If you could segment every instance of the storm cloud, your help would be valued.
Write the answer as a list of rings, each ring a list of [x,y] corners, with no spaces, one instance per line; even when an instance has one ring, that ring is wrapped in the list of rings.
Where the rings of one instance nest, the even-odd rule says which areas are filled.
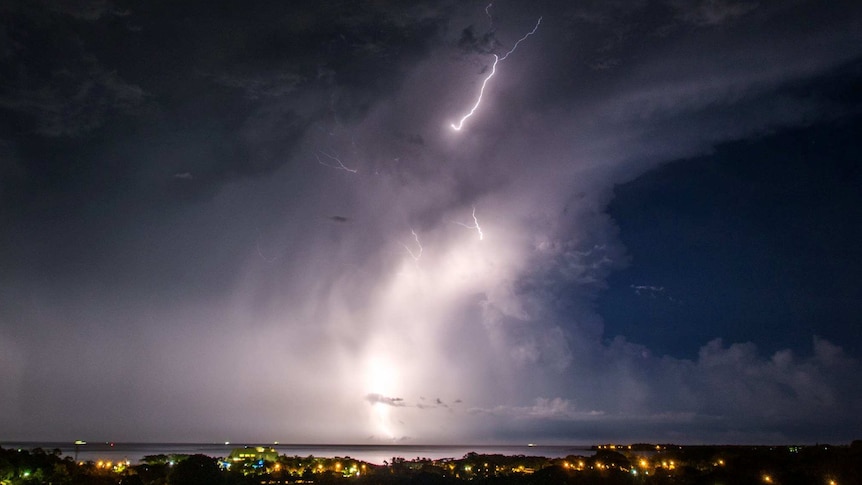
[[[761,350],[762,342],[711,340],[686,342],[697,358],[661,354],[623,335],[608,334],[595,302],[611,276],[633,262],[607,209],[617,186],[672,161],[708,154],[719,144],[858,114],[858,107],[815,87],[858,82],[860,8],[851,2],[607,2],[467,3],[263,2],[250,7],[198,3],[110,5],[103,1],[86,8],[59,8],[48,2],[20,2],[3,8],[0,156],[0,389],[0,423],[4,436],[30,440],[207,441],[356,442],[402,440],[425,443],[629,440],[744,442],[851,439],[862,397],[859,358],[811,330],[801,333],[799,349]],[[475,113],[459,132],[450,128],[474,103],[493,63],[537,24],[543,24],[495,69]],[[661,282],[626,286],[642,296],[667,297]]]

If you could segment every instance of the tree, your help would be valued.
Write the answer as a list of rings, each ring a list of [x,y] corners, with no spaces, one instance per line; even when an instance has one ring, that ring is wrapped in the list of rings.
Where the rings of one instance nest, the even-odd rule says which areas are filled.
[[[143,480],[136,474],[130,474],[123,477],[120,481],[120,485],[144,485]]]
[[[221,473],[215,459],[201,454],[195,454],[177,463],[173,468],[168,478],[169,485],[213,485],[221,483],[222,480]]]

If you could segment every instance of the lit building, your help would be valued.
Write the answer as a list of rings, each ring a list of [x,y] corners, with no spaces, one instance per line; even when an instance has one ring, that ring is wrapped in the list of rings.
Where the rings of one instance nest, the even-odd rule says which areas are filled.
[[[260,447],[247,447],[233,449],[227,459],[232,462],[253,461],[261,461],[259,460],[274,462],[278,460],[278,453],[274,448]]]

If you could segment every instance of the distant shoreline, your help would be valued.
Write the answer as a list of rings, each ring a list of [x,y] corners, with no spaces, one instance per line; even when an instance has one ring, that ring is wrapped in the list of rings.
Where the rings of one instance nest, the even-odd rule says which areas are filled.
[[[201,454],[213,457],[226,457],[233,449],[248,446],[262,446],[274,448],[279,454],[289,456],[348,457],[380,465],[396,456],[407,459],[422,458],[438,459],[449,458],[460,458],[469,453],[535,456],[550,458],[560,458],[570,455],[590,456],[595,453],[594,445],[434,445],[408,444],[295,444],[240,442],[218,443],[154,443],[90,442],[77,446],[72,442],[42,441],[9,441],[0,443],[0,447],[28,449],[41,448],[47,452],[58,449],[63,456],[70,456],[80,461],[117,460],[128,460],[133,463],[140,462],[146,455],[171,454],[183,455]]]

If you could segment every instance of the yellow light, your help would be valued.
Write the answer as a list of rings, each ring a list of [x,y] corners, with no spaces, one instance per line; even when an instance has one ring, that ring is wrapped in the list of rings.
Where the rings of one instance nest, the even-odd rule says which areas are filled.
[[[763,481],[767,483],[772,483],[772,478],[768,475],[764,475],[763,477]]]
[[[646,460],[642,459],[640,461],[640,466],[642,467],[646,467],[648,463],[647,462]]]

